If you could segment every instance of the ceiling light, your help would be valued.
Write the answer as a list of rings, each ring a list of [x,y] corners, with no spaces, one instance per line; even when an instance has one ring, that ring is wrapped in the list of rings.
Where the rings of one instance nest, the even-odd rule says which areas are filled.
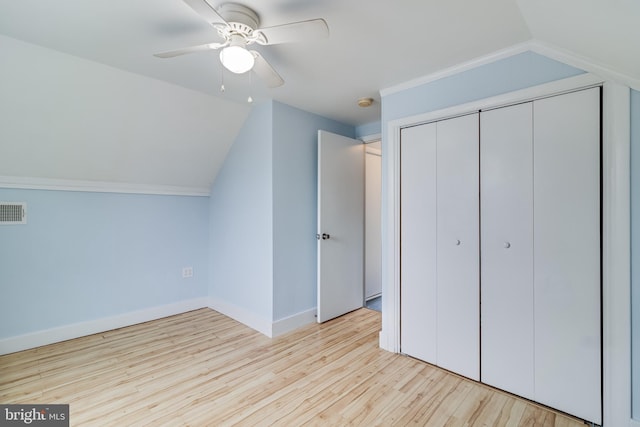
[[[229,46],[225,47],[220,53],[220,59],[224,67],[233,73],[240,74],[244,73],[252,69],[255,62],[255,58],[252,53],[245,49],[244,44],[244,39],[240,36],[232,36],[232,38]]]

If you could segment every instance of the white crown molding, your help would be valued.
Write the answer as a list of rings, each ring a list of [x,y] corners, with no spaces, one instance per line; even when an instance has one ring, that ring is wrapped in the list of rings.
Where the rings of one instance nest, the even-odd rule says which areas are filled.
[[[528,51],[532,50],[532,41],[527,41],[473,59],[438,71],[403,83],[386,88],[381,89],[379,93],[383,97],[422,85],[469,70]]]
[[[640,79],[616,71],[609,66],[566,49],[535,39],[530,40],[494,52],[415,79],[380,90],[380,95],[383,97],[432,82],[447,77],[485,65],[528,51],[542,55],[554,60],[599,76],[604,80],[615,81],[636,90],[640,90]]]
[[[162,318],[206,307],[208,301],[207,297],[202,297],[144,309],[118,315],[71,324],[34,332],[17,336],[0,339],[0,355],[7,354],[67,340],[81,337]]]
[[[609,66],[601,63],[591,58],[577,54],[576,53],[552,44],[538,40],[532,40],[529,44],[532,52],[545,56],[552,59],[599,76],[604,80],[613,81],[624,85],[636,90],[640,90],[640,79],[616,71]]]
[[[116,193],[160,195],[193,196],[208,197],[210,194],[210,189],[205,187],[188,187],[164,185],[154,185],[97,181],[90,181],[28,177],[0,176],[0,188],[24,189],[47,190],[88,192]]]
[[[363,143],[367,144],[369,143],[381,141],[382,137],[382,133],[375,133],[377,134],[366,135],[359,138]]]

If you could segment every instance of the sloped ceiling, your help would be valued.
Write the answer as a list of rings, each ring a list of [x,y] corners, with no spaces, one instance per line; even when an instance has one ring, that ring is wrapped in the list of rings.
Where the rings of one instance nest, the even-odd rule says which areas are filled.
[[[219,91],[222,75],[217,52],[205,52],[168,59],[153,58],[153,53],[219,40],[214,30],[180,0],[113,0],[99,3],[83,0],[42,1],[38,0],[0,1],[0,34],[91,62],[159,82],[148,85],[166,85],[160,91],[176,92],[168,87],[174,85],[190,92],[175,97],[210,97],[206,104],[206,117],[173,115],[182,119],[166,133],[161,124],[155,133],[118,131],[119,143],[96,139],[94,149],[77,150],[81,142],[75,141],[75,153],[58,167],[43,167],[40,153],[50,151],[52,127],[42,128],[37,138],[33,138],[11,162],[0,155],[0,175],[37,176],[60,178],[117,181],[168,185],[209,186],[250,107],[245,101],[250,94],[256,102],[269,98],[355,126],[376,121],[380,118],[379,90],[424,76],[524,42],[538,40],[581,56],[636,80],[640,73],[640,24],[639,2],[632,0],[492,0],[487,3],[467,0],[400,0],[392,3],[379,0],[241,0],[260,14],[262,27],[320,17],[328,21],[330,38],[307,43],[257,47],[285,80],[285,86],[269,90],[249,75],[224,75],[225,93]],[[2,55],[0,59],[0,80],[8,88],[16,76],[3,73],[3,64],[17,59]],[[367,95],[377,100],[368,110],[357,107],[356,100]],[[47,75],[47,64],[32,72],[34,78]],[[0,96],[0,109],[10,110],[12,101]],[[135,155],[122,156],[122,150],[137,150]],[[2,138],[0,148],[6,152],[8,141]],[[53,141],[59,144],[69,135],[64,134]],[[62,152],[73,148],[60,144]],[[31,126],[44,126],[35,120]],[[22,92],[38,89],[24,87]],[[162,96],[152,102],[161,104]],[[10,90],[14,98],[21,94]]]
[[[633,85],[640,83],[640,2],[633,0],[518,0],[518,4],[528,28],[535,40],[540,41],[577,56],[619,75]]]

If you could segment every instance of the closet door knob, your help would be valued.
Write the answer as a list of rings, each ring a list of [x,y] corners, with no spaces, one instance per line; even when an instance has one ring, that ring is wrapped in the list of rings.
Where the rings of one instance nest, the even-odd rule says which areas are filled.
[[[462,243],[461,242],[458,238],[455,243],[457,247],[458,246]]]
[[[504,242],[504,248],[508,248],[507,249],[511,247],[511,244],[508,242]]]

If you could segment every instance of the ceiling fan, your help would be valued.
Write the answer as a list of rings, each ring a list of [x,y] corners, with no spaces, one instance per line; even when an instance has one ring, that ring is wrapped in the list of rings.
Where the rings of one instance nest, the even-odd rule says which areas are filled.
[[[261,45],[270,45],[304,41],[327,37],[330,33],[326,22],[322,19],[314,19],[263,28],[259,28],[260,22],[257,13],[248,7],[235,3],[224,3],[217,10],[206,0],[182,0],[215,28],[224,41],[220,43],[211,43],[155,54],[158,58],[169,58],[195,52],[220,49],[220,59],[223,66],[233,73],[241,74],[252,70],[271,88],[280,86],[285,83],[282,78],[264,58],[255,50],[248,50],[247,47],[254,43]]]

